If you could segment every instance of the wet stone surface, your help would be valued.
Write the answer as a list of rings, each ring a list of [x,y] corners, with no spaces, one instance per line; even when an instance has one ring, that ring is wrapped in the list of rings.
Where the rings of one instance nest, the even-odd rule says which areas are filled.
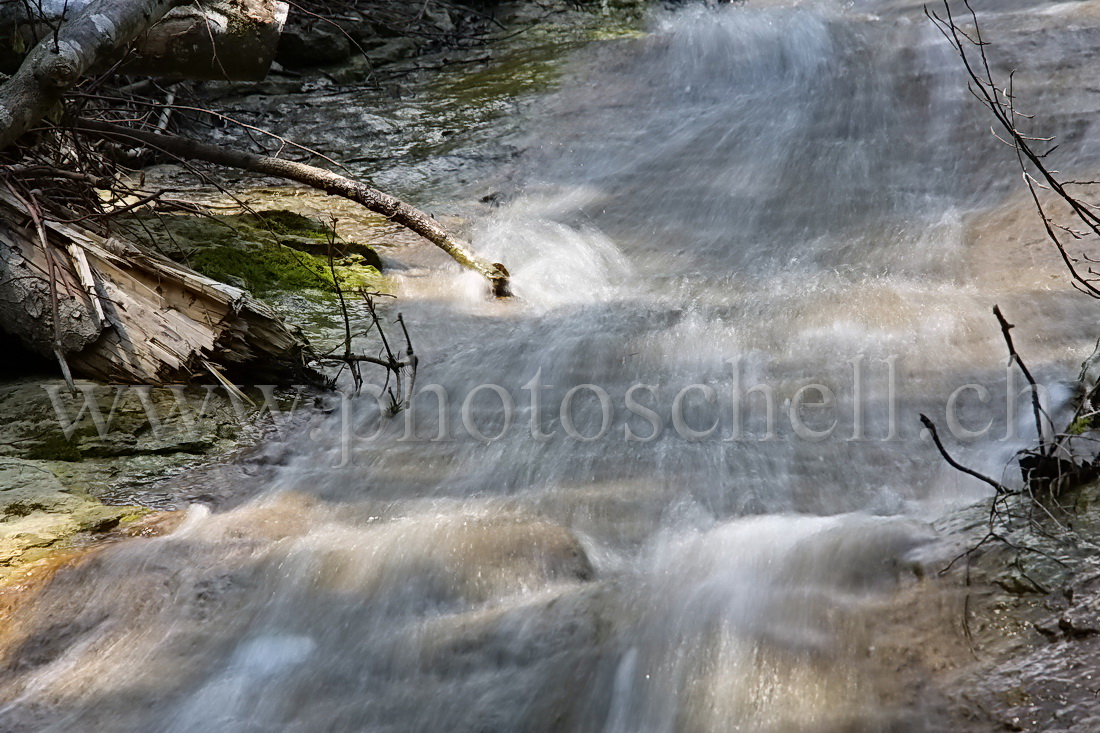
[[[213,505],[228,503],[248,491],[248,480],[218,481],[219,473],[247,473],[248,460],[233,470],[225,461],[272,435],[274,418],[226,396],[225,390],[199,387],[179,389],[97,385],[89,382],[76,382],[80,393],[74,397],[60,380],[28,378],[0,385],[0,412],[7,417],[0,426],[0,584],[16,567],[47,558],[51,553],[70,545],[80,535],[103,533],[135,521],[156,509],[171,509],[197,501]],[[296,392],[271,392],[275,408],[288,411],[280,421],[292,420],[294,406],[312,405],[312,395],[303,400]],[[187,478],[201,478],[204,488],[196,493]],[[265,395],[252,389],[260,405]]]

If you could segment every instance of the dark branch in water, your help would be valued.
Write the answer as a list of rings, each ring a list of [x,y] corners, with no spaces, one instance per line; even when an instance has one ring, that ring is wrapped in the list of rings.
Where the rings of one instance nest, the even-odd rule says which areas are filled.
[[[357,361],[352,360],[351,346],[352,342],[352,333],[347,304],[341,284],[335,268],[334,255],[337,233],[337,218],[332,215],[331,225],[327,233],[326,248],[327,261],[334,288],[337,294],[340,305],[345,334],[343,359],[349,366],[353,380],[355,392],[358,393],[362,384],[362,378]]]
[[[934,423],[925,414],[920,414],[920,420],[928,431],[937,449],[946,462],[957,470],[985,482],[994,488],[999,496],[1012,493],[1009,489],[999,482],[961,464],[952,457],[943,445]]]
[[[321,358],[321,362],[342,363],[351,370],[356,394],[360,391],[363,381],[359,368],[360,363],[368,363],[383,367],[386,371],[386,380],[382,388],[389,396],[388,412],[391,416],[408,407],[412,399],[419,359],[414,351],[408,329],[401,313],[394,320],[400,324],[406,344],[404,358],[399,358],[392,349],[377,309],[375,298],[380,296],[391,297],[384,293],[369,291],[361,287],[359,291],[371,320],[369,328],[358,335],[366,336],[372,329],[376,331],[383,346],[378,356],[353,353],[351,346],[352,333],[347,306],[341,294],[342,311],[345,329],[345,338],[341,345],[344,350],[342,355],[326,354]],[[390,386],[391,376],[395,384]]]
[[[1010,332],[1014,325],[1007,322],[997,304],[993,308],[993,312],[1000,325],[1002,333],[1010,355],[1010,363],[1015,363],[1024,375],[1030,386],[1032,408],[1038,437],[1040,454],[1047,455],[1048,451],[1044,434],[1042,417],[1044,413],[1039,396],[1039,387],[1036,381],[1016,350]]]

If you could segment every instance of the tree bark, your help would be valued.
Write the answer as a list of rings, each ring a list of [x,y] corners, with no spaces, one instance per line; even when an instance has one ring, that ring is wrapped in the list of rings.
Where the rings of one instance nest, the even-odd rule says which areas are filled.
[[[32,50],[14,75],[0,86],[0,149],[8,147],[40,120],[61,101],[62,95],[95,65],[116,51],[127,46],[183,0],[94,0],[74,17],[61,25],[56,34],[49,35]]]
[[[64,353],[79,352],[99,338],[102,325],[89,298],[83,296],[84,290],[77,270],[66,256],[54,248],[44,249],[28,215],[19,204],[9,200],[8,205],[0,205],[0,282],[0,320],[4,331],[17,338],[30,350],[41,355],[52,357],[56,347]]]
[[[99,121],[82,119],[77,122],[78,129],[93,131],[119,139],[138,141],[172,155],[292,180],[354,201],[415,232],[447,252],[460,265],[480,274],[490,282],[494,296],[505,297],[511,296],[509,274],[503,264],[487,262],[475,254],[466,242],[449,232],[431,217],[396,198],[356,181],[320,168],[292,161],[223,148],[185,138],[138,130]]]
[[[288,11],[288,4],[277,0],[210,0],[199,6],[176,7],[147,32],[140,35],[135,44],[136,56],[119,70],[123,73],[171,78],[243,81],[257,81],[265,78],[275,54]]]
[[[264,78],[274,57],[289,6],[280,0],[206,0],[201,6],[191,5],[174,8],[159,22],[139,34],[133,44],[134,56],[119,70],[123,73],[170,78],[258,81]],[[54,28],[86,7],[92,0],[48,1],[31,5],[16,0],[0,4],[0,71],[13,74],[24,60],[24,49],[32,48],[52,34]]]

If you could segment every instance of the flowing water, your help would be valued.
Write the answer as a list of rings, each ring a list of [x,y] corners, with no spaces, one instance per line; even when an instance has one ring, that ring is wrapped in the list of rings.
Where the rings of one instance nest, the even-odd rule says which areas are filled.
[[[591,44],[574,55],[559,91],[538,101],[538,115],[519,124],[528,151],[492,178],[499,204],[476,219],[475,246],[512,270],[518,300],[489,302],[480,283],[439,260],[394,276],[421,361],[413,408],[381,425],[371,395],[334,401],[332,413],[291,437],[275,477],[251,502],[225,512],[193,506],[175,533],[119,544],[55,578],[9,654],[0,729],[67,731],[798,731],[943,729],[939,711],[904,693],[868,644],[869,610],[936,552],[930,518],[983,496],[983,486],[951,472],[920,433],[919,411],[944,421],[948,396],[968,382],[991,390],[986,404],[975,387],[960,394],[959,419],[972,431],[992,420],[986,439],[950,443],[970,464],[994,474],[1031,438],[1026,413],[1005,408],[1005,359],[990,309],[997,302],[1019,326],[1018,341],[1050,388],[1052,410],[1068,399],[1066,381],[1088,349],[1088,302],[1072,294],[1055,260],[1027,243],[1026,216],[1013,214],[1011,159],[990,137],[947,46],[914,6],[867,2],[759,3],[654,13],[644,37]]]

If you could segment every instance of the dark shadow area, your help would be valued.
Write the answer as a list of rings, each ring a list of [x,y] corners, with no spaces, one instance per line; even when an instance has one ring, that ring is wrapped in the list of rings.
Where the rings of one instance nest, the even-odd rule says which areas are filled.
[[[0,332],[0,352],[3,356],[0,360],[0,380],[31,376],[55,377],[61,374],[58,364],[54,361],[28,351],[18,339],[4,332]]]

